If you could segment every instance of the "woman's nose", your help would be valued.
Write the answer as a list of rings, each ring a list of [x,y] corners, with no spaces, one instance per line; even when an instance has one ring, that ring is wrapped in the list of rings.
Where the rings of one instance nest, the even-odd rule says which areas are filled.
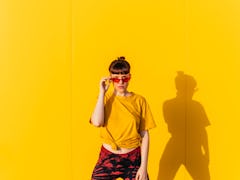
[[[123,82],[124,84],[123,79],[120,79],[119,83],[123,84]]]

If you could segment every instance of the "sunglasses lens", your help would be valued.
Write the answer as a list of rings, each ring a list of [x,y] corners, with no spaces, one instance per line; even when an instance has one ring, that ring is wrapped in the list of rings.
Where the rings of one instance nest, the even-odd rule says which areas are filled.
[[[117,83],[121,80],[117,78],[116,78],[112,78],[112,81],[116,83]]]
[[[123,80],[123,82],[127,82],[131,79],[129,78],[125,78],[121,80]]]
[[[112,78],[111,80],[116,83],[119,83],[121,79],[124,83],[125,82],[128,82],[130,79],[130,77],[126,77],[128,78],[118,79],[120,78]]]

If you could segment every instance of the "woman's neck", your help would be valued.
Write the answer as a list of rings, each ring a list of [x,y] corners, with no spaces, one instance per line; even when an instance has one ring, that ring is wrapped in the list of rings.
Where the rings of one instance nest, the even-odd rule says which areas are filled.
[[[122,96],[122,97],[131,95],[131,93],[127,91],[122,92],[114,91],[114,94],[117,96]]]

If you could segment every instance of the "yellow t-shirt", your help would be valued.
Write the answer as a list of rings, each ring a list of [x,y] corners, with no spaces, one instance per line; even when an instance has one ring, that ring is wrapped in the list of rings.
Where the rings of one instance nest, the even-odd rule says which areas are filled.
[[[113,93],[108,93],[105,95],[104,118],[104,125],[101,129],[101,137],[104,143],[110,144],[112,148],[116,150],[118,147],[127,148],[133,148],[138,147],[141,143],[141,139],[140,132],[144,130],[148,130],[156,126],[151,112],[149,106],[144,97],[134,93],[130,96],[117,96]]]

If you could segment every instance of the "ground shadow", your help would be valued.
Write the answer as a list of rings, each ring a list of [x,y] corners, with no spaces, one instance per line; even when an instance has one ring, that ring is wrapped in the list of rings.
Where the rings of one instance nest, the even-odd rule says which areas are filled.
[[[172,99],[165,101],[163,105],[163,111],[164,119],[167,124],[169,133],[172,135],[167,143],[159,163],[159,169],[158,176],[157,180],[173,180],[180,166],[183,165],[194,180],[210,180],[210,175],[208,166],[209,164],[209,155],[208,138],[206,130],[206,127],[210,125],[210,123],[203,107],[200,103],[192,99],[193,95],[196,91],[196,80],[191,76],[184,73],[180,71],[175,79],[175,83],[177,91],[177,95]]]

